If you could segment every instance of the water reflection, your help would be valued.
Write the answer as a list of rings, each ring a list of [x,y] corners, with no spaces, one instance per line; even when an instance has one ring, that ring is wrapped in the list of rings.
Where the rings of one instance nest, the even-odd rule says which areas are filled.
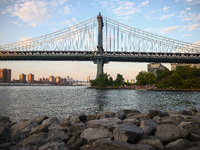
[[[107,90],[97,89],[96,91],[95,89],[95,93],[94,97],[95,95],[94,99],[94,103],[97,107],[96,108],[98,109],[95,110],[96,112],[103,111],[106,106],[108,103],[108,98],[107,93],[108,91]]]

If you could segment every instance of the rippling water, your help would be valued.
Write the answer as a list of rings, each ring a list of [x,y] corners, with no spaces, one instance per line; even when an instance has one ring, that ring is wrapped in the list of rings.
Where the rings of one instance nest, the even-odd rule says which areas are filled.
[[[142,112],[146,112],[150,109],[171,110],[175,110],[176,111],[188,108],[194,106],[200,110],[200,92],[180,92],[158,91],[117,90],[107,90],[87,89],[86,87],[64,86],[0,86],[0,115],[8,116],[15,121],[26,118],[27,119],[32,119],[37,116],[42,115],[52,116],[56,116],[59,118],[65,118],[73,114],[81,112],[85,112],[87,114],[92,114],[96,113],[100,111],[116,111],[124,109],[136,109]]]

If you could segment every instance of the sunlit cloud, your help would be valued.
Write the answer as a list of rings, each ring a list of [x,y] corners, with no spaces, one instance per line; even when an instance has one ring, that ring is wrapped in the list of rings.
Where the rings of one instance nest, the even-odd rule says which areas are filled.
[[[181,26],[172,26],[174,27],[169,27],[164,29],[160,31],[160,33],[165,34],[173,33],[173,32],[177,31],[177,29]]]
[[[19,41],[23,41],[28,40],[33,38],[30,36],[22,36],[24,37],[19,37]]]
[[[192,34],[183,34],[182,37],[185,37],[192,36]]]
[[[197,29],[200,29],[200,24],[195,24],[193,25],[187,26],[183,26],[184,30],[187,29],[190,31]]]
[[[171,15],[162,15],[160,19],[161,20],[167,19],[175,15],[174,14],[174,13],[169,14]]]

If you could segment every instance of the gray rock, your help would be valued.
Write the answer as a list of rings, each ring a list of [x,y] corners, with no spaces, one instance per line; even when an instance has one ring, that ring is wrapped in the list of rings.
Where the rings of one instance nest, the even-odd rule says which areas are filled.
[[[44,132],[42,132],[38,134],[32,134],[34,135],[30,136],[22,141],[21,140],[20,145],[24,147],[31,146],[36,146],[34,145],[40,146],[46,143],[47,134]]]
[[[72,124],[75,123],[85,122],[87,119],[87,115],[86,117],[85,113],[80,113],[69,117],[69,119]]]
[[[124,110],[123,111],[126,117],[134,116],[137,115],[141,114],[141,112],[137,110],[126,109]]]
[[[24,129],[33,122],[29,121],[31,120],[22,120],[12,126],[11,128],[11,132],[15,131],[13,130],[18,130],[22,131]]]
[[[159,116],[155,116],[152,120],[156,122],[156,123],[160,123],[161,119],[161,117]]]
[[[144,134],[149,135],[154,135],[155,132],[158,125],[157,123],[150,119],[146,120],[143,120],[141,123],[140,127],[143,129],[144,133]]]
[[[113,112],[105,111],[104,111],[97,113],[96,118],[96,119],[109,118],[114,118],[115,117],[115,113]]]
[[[11,141],[11,134],[10,130],[6,125],[0,124],[0,145],[2,143],[6,143]]]
[[[178,111],[177,114],[180,115],[187,115],[192,116],[192,112],[191,111],[181,110],[182,111]]]
[[[37,117],[32,121],[35,123],[39,125],[45,120],[49,118],[46,116],[39,116]]]
[[[182,122],[179,124],[179,128],[180,127],[190,132],[190,133],[194,133],[200,135],[200,122]]]
[[[48,138],[54,139],[57,138],[65,142],[67,142],[70,138],[67,134],[67,133],[61,130],[50,130],[50,132],[49,130],[47,134]]]
[[[68,128],[72,126],[72,124],[69,119],[65,119],[61,121],[59,125],[62,127],[67,127]]]
[[[190,133],[189,136],[190,141],[194,142],[195,141],[200,141],[200,135],[192,133]]]
[[[115,118],[116,117],[121,120],[125,119],[126,117],[126,113],[125,115],[124,111],[121,110],[119,111],[115,114]]]
[[[20,131],[24,132],[28,137],[30,135],[31,131],[35,129],[38,125],[36,123],[32,122],[30,124]]]
[[[39,150],[70,150],[64,142],[50,142],[46,143],[46,144],[39,147]]]
[[[87,115],[87,120],[85,121],[96,120],[97,116],[95,115]]]
[[[86,129],[81,133],[80,137],[83,138],[87,139],[87,141],[89,141],[99,139],[110,139],[112,135],[113,134],[106,129],[96,128],[88,128]]]
[[[16,130],[12,132],[11,137],[12,137],[12,141],[16,142],[17,143],[18,143],[23,140],[27,137],[25,133],[24,133],[19,130]]]
[[[30,135],[37,134],[41,132],[48,132],[48,125],[44,124],[40,124],[42,125],[39,125],[30,132]]]
[[[199,150],[200,148],[200,146],[194,146],[196,147],[192,147],[186,150]]]
[[[115,128],[113,132],[114,136],[114,139],[119,141],[130,142],[128,143],[133,143],[141,139],[144,133],[143,130],[139,127],[135,125],[124,123]]]
[[[193,147],[193,146],[192,142],[189,141],[185,139],[180,139],[178,140],[177,140],[166,145],[166,150],[184,150],[184,149]]]
[[[9,117],[0,116],[0,122],[1,124],[9,126],[12,122]]]
[[[11,147],[15,146],[15,143],[3,143],[5,144],[0,144],[0,150],[10,150],[11,148]]]
[[[48,126],[48,127],[54,124],[59,124],[60,122],[57,117],[51,117],[43,121],[41,125]]]
[[[71,136],[82,133],[83,131],[84,129],[85,131],[85,127],[86,128],[84,123],[74,123],[76,124],[72,124],[72,126],[68,128],[68,130],[67,134],[70,136]]]
[[[142,139],[136,143],[139,144],[145,144],[153,147],[154,148],[156,149],[154,150],[163,150],[164,148],[164,147],[161,141],[159,140],[161,139],[157,139],[154,137],[150,137],[146,139]]]
[[[147,116],[151,119],[152,119],[156,116],[163,117],[168,116],[168,114],[159,110],[149,110],[147,114]]]
[[[136,119],[124,119],[123,122],[126,123],[132,124],[138,126],[140,126],[141,122],[139,118],[134,118]]]
[[[87,127],[90,128],[106,128],[108,129],[112,127],[113,128],[118,126],[118,125],[122,123],[122,121],[120,119],[116,118],[105,118],[97,120],[92,120],[87,122]]]
[[[187,137],[189,133],[188,131],[175,125],[171,124],[166,124],[162,125],[158,125],[157,128],[155,135],[155,137],[159,138],[164,144],[166,144],[170,142],[174,141],[178,139],[182,139],[187,138]]]
[[[194,107],[190,107],[192,108],[188,108],[187,111],[198,112],[196,108]]]
[[[87,140],[83,138],[82,138],[78,135],[74,135],[67,143],[67,144],[70,149],[71,150],[80,150],[82,146],[86,144],[87,142]]]
[[[81,149],[82,150],[155,150],[154,148],[148,145],[138,144],[131,144],[124,142],[120,141],[108,140],[98,140],[96,141],[83,146]]]
[[[174,124],[178,125],[179,124],[183,121],[186,120],[181,116],[176,116],[178,115],[174,116],[170,116],[162,117],[160,123],[158,124]]]

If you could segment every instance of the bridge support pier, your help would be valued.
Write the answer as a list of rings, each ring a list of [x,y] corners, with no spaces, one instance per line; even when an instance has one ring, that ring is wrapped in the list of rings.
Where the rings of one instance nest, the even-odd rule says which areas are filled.
[[[96,59],[97,67],[97,73],[96,78],[101,74],[103,74],[103,70],[104,64],[103,60],[99,59],[97,61]]]

